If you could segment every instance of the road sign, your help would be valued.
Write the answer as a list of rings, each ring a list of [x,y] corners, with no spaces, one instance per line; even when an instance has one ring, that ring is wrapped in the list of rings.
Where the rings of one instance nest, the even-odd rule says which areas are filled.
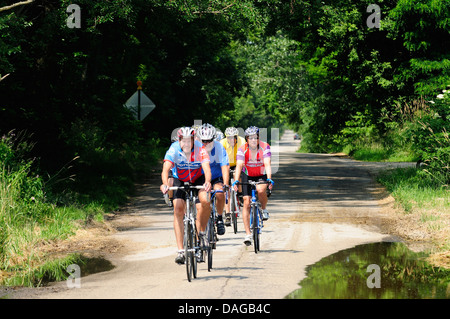
[[[141,89],[138,89],[126,102],[124,106],[132,112],[135,119],[139,120],[143,120],[156,106],[145,94]]]

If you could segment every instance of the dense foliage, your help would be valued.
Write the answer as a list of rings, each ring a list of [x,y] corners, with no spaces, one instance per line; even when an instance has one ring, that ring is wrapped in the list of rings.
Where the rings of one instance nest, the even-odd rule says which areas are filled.
[[[162,138],[164,146],[172,129],[198,119],[215,124],[223,129],[228,125],[245,126],[251,124],[269,127],[285,122],[302,133],[304,149],[317,152],[356,149],[370,140],[387,148],[408,146],[412,150],[417,147],[413,142],[391,138],[395,124],[401,122],[398,106],[413,103],[422,97],[426,101],[433,100],[449,83],[449,4],[445,1],[379,0],[380,26],[373,27],[369,0],[355,2],[344,0],[330,2],[310,1],[250,1],[203,0],[194,2],[153,0],[79,1],[81,28],[69,28],[67,8],[71,2],[66,0],[35,0],[27,4],[0,11],[0,65],[1,83],[0,127],[3,135],[13,129],[25,129],[34,135],[36,155],[41,158],[44,169],[55,172],[75,157],[80,156],[74,165],[78,173],[113,162],[127,171],[135,156]],[[144,82],[144,91],[158,106],[141,124],[134,121],[122,105],[136,89],[136,79]],[[11,5],[15,1],[2,1],[2,6]],[[433,131],[440,134],[442,126]],[[435,105],[428,105],[433,113]]]
[[[370,146],[372,153],[376,147],[381,151],[378,160],[393,158],[423,159],[432,173],[438,175],[445,173],[441,178],[444,185],[449,183],[448,175],[450,151],[448,136],[449,125],[448,110],[450,106],[448,95],[443,95],[450,87],[450,19],[450,3],[446,1],[423,0],[377,1],[380,11],[380,28],[371,27],[372,11],[367,10],[372,1],[342,1],[329,2],[309,1],[291,1],[277,7],[267,29],[275,32],[281,28],[290,38],[299,41],[298,75],[306,73],[306,79],[301,86],[303,99],[296,99],[289,104],[290,116],[286,119],[303,134],[304,148],[309,151],[324,152],[346,150],[352,154]]]

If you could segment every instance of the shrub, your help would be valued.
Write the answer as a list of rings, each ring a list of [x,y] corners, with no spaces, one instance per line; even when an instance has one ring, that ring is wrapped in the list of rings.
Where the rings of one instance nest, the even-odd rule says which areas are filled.
[[[443,94],[439,94],[435,100],[429,102],[432,106],[432,111],[410,126],[408,134],[412,137],[414,150],[419,155],[425,166],[424,170],[445,186],[450,185],[450,140],[449,136],[450,130],[450,95],[448,91],[444,89]]]

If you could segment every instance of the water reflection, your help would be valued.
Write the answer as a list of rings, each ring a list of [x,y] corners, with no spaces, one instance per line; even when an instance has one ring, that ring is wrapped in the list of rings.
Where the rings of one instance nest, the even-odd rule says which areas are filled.
[[[325,299],[329,298],[336,299],[344,298],[379,299],[450,299],[450,270],[433,267],[424,261],[425,253],[414,253],[401,243],[375,243],[373,244],[360,245],[350,249],[344,250],[324,258],[317,263],[307,267],[307,277],[299,283],[302,288],[290,293],[286,298],[291,299]],[[368,265],[379,265],[379,278],[380,288],[373,287],[376,271]]]

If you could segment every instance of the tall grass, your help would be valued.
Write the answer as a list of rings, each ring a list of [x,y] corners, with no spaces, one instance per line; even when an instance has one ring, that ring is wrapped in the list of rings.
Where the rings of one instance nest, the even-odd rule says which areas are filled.
[[[43,256],[39,248],[47,241],[66,238],[74,233],[77,226],[76,221],[86,219],[86,211],[73,207],[58,207],[50,203],[46,203],[43,196],[29,196],[34,194],[29,192],[30,184],[36,183],[36,177],[30,177],[28,167],[24,166],[13,172],[1,164],[0,169],[0,269],[4,275],[19,272],[33,274],[33,269],[45,267],[41,264]]]
[[[438,180],[430,177],[424,170],[413,168],[398,168],[396,169],[383,172],[378,177],[378,181],[382,183],[397,201],[402,205],[406,212],[419,209],[423,210],[430,209],[446,213],[450,216],[450,191],[441,185]]]
[[[387,147],[381,143],[377,142],[370,142],[365,144],[359,143],[352,145],[348,145],[344,147],[343,152],[352,156],[354,159],[362,161],[379,162],[414,162],[419,159],[417,155],[408,147],[403,148],[397,147]]]
[[[48,199],[43,179],[32,170],[33,162],[18,158],[14,150],[14,144],[4,137],[0,142],[0,283],[16,285],[18,281],[11,278],[20,278],[21,285],[35,285],[43,281],[38,278],[50,277],[60,278],[60,266],[65,262],[49,258],[43,253],[41,248],[48,242],[65,239],[74,234],[76,230],[80,226],[80,222],[89,218],[102,218],[104,211],[103,207],[94,203],[87,205],[81,205],[75,202],[70,205],[58,206]]]

